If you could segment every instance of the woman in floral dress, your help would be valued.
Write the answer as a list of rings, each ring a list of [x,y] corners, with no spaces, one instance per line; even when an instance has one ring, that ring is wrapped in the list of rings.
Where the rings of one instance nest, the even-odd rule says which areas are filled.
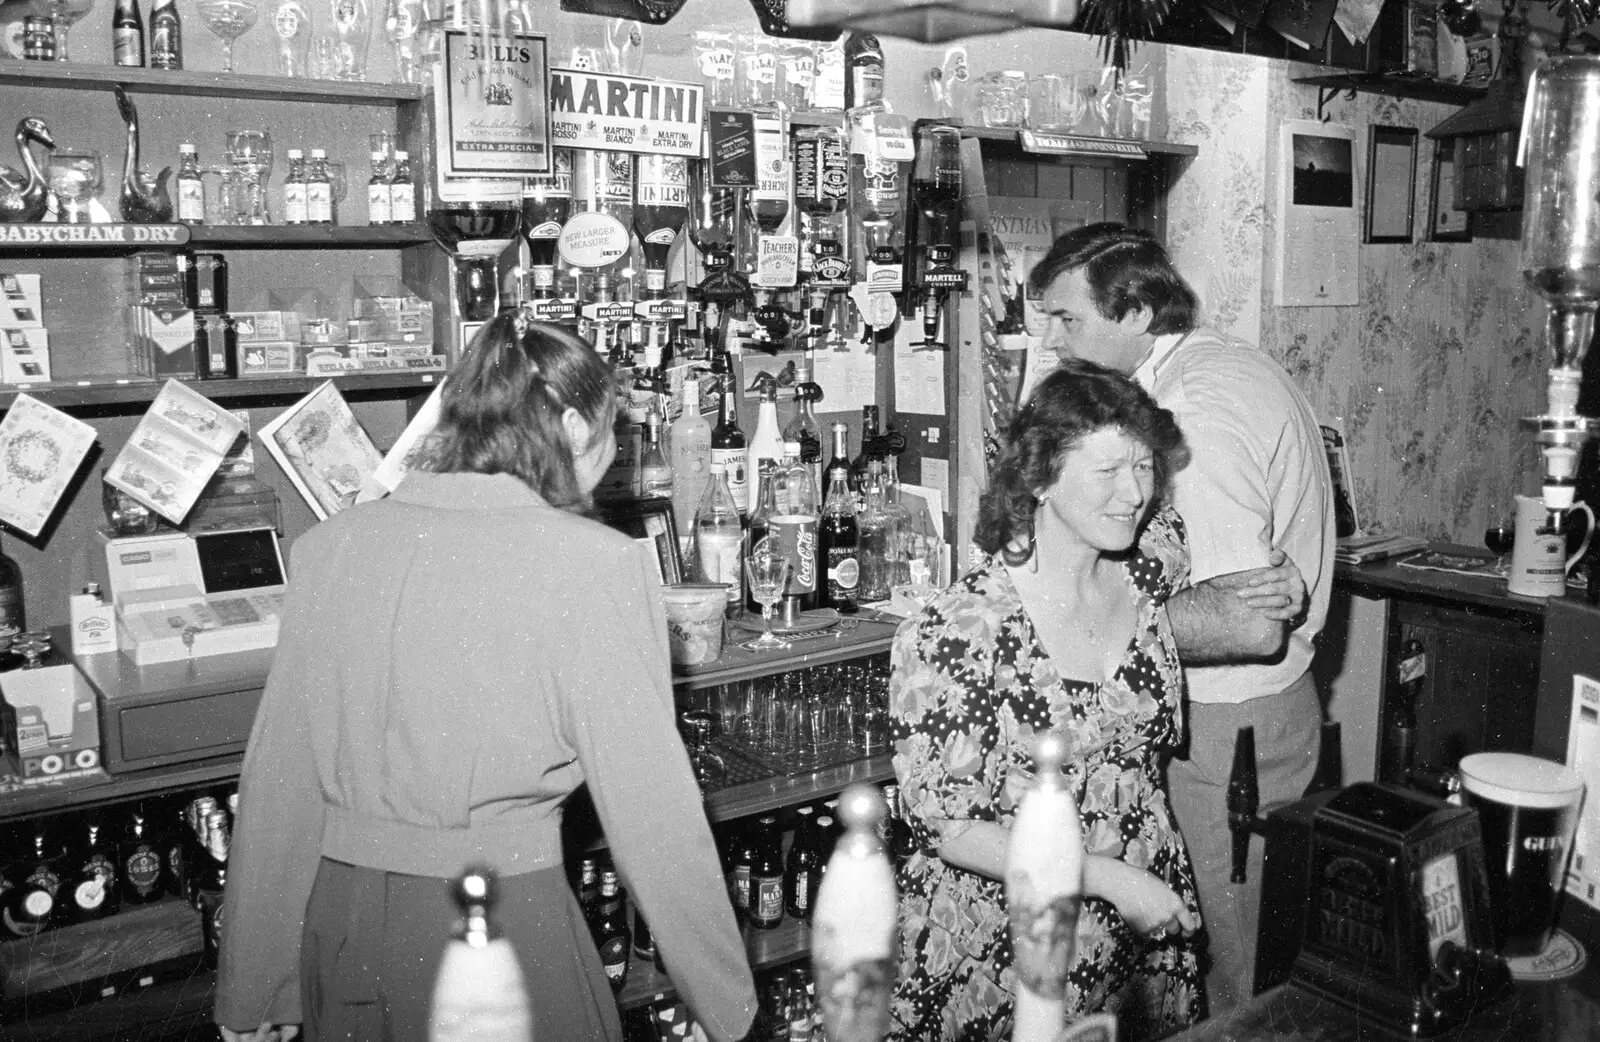
[[[1160,562],[1137,551],[1138,535],[1150,524],[1167,544],[1183,542],[1182,523],[1169,511],[1157,511],[1171,473],[1187,461],[1176,422],[1129,379],[1090,363],[1071,361],[1043,379],[1016,419],[981,506],[977,543],[993,556],[900,627],[894,647],[890,692],[901,809],[918,845],[899,873],[902,956],[893,1008],[894,1038],[903,1042],[1000,1042],[1010,1037],[1014,978],[1002,884],[1008,827],[1031,778],[1034,735],[1055,729],[1068,741],[1066,775],[1079,803],[1086,845],[1085,892],[1067,1001],[1070,1012],[1115,1011],[1123,1039],[1161,1038],[1198,1020],[1202,1002],[1194,938],[1200,922],[1190,864],[1161,786],[1164,757],[1181,739],[1181,673],[1164,603],[1172,585]]]

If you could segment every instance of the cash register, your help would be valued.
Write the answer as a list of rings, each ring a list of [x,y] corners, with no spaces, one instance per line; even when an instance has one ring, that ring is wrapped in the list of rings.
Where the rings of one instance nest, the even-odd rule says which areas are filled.
[[[101,551],[96,560],[103,586],[112,600],[121,651],[140,666],[217,654],[275,647],[277,642],[286,573],[277,534],[271,524],[248,525],[209,531],[166,531],[126,537],[100,532]]]

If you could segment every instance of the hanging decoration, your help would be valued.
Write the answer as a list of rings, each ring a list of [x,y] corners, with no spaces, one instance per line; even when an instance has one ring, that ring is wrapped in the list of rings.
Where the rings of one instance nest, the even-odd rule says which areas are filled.
[[[1127,67],[1129,54],[1140,41],[1151,41],[1169,13],[1172,0],[1085,0],[1074,28],[1101,37],[1099,49],[1103,60],[1111,66],[1118,81]]]

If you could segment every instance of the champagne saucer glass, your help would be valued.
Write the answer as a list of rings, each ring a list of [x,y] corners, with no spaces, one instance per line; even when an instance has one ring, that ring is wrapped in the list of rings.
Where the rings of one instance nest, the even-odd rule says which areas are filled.
[[[782,598],[790,567],[787,556],[777,550],[770,539],[762,539],[756,543],[746,561],[746,572],[752,596],[762,607],[763,631],[758,638],[740,644],[744,649],[757,651],[787,648],[790,642],[773,634],[771,627],[771,617],[775,605]]]
[[[89,13],[94,6],[94,0],[40,0],[40,6],[51,18],[58,35],[57,48],[57,60],[63,62],[72,60],[69,55],[68,44],[70,28]]]
[[[221,40],[223,49],[222,72],[233,73],[233,47],[235,40],[253,27],[259,16],[259,8],[255,0],[198,0],[196,8],[210,31]]]
[[[57,201],[58,220],[62,223],[89,223],[93,220],[90,205],[98,196],[103,184],[102,163],[98,153],[91,151],[58,151],[51,154],[46,165],[47,182]]]

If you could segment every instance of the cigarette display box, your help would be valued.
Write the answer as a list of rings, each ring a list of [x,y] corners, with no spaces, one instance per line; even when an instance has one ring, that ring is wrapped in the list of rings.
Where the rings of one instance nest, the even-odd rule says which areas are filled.
[[[18,328],[0,327],[0,383],[37,383],[51,380],[48,330],[38,327]]]
[[[0,273],[0,326],[13,327],[38,327],[43,325],[41,277],[38,273]]]

